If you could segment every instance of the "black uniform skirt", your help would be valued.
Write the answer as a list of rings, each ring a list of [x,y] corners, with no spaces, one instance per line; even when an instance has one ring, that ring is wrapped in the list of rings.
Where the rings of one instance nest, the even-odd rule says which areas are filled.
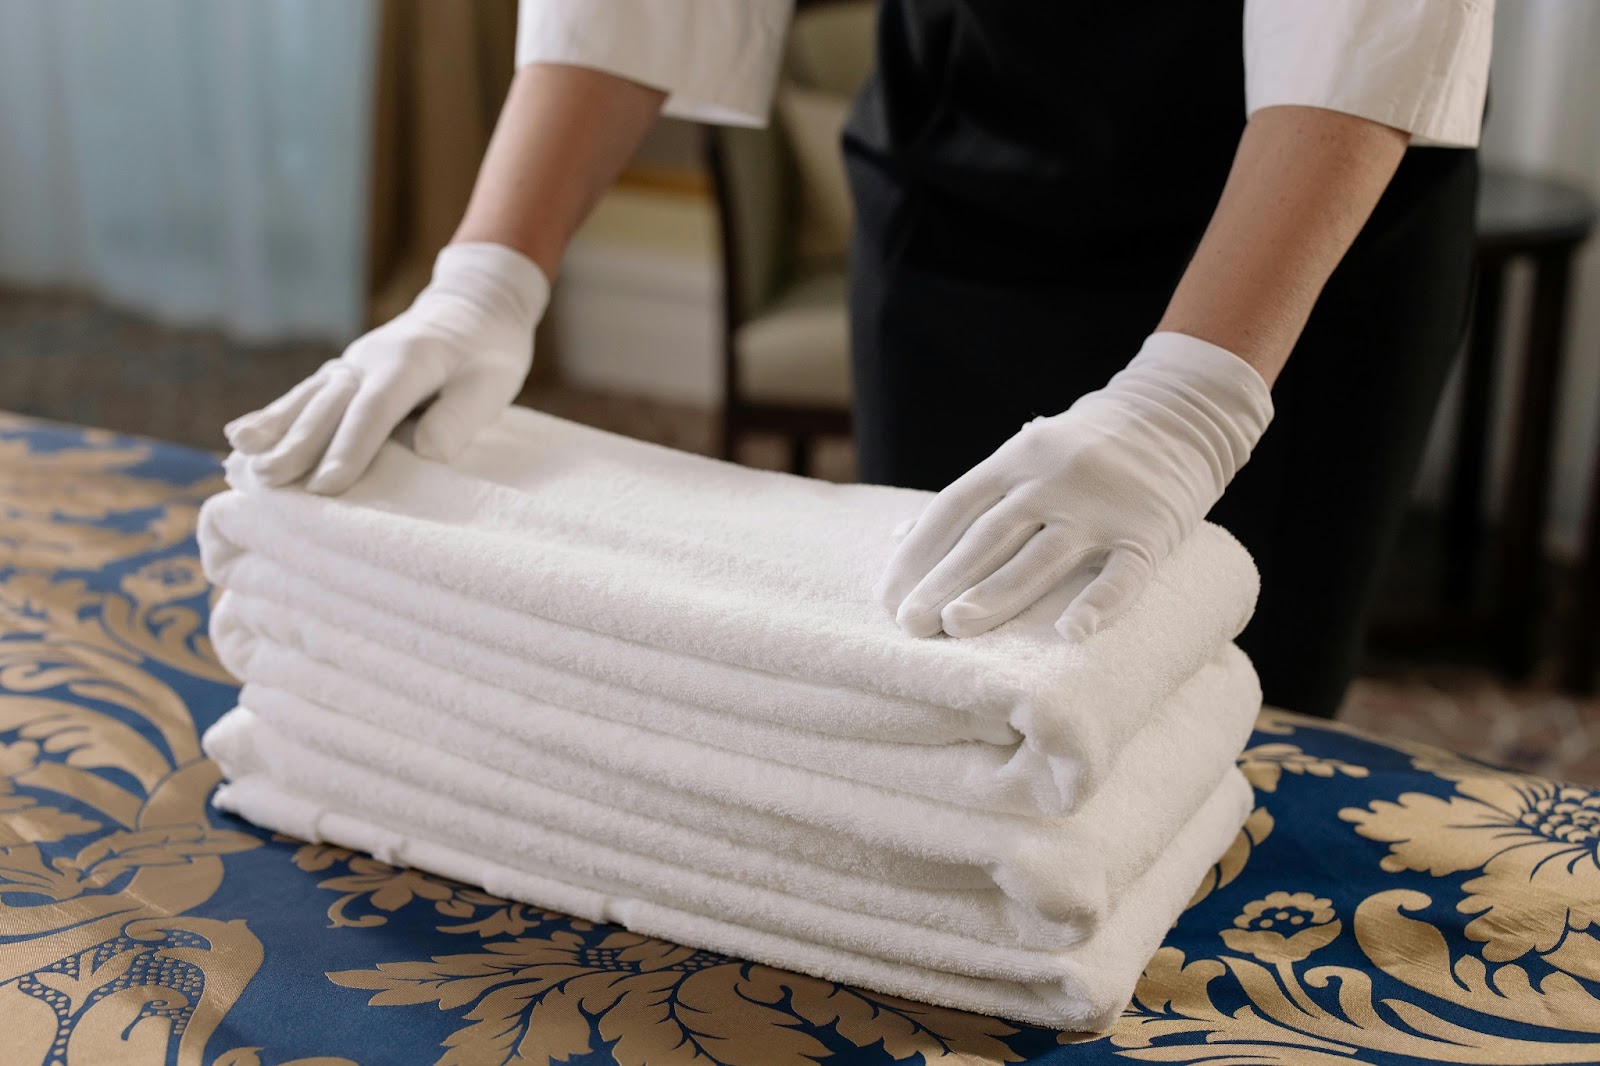
[[[1239,641],[1257,666],[1269,705],[1331,717],[1354,670],[1365,618],[1416,475],[1428,428],[1464,328],[1470,278],[1477,171],[1475,153],[1463,149],[1410,149],[1369,223],[1327,285],[1285,370],[1274,386],[1275,420],[1210,517],[1234,533],[1254,556],[1263,579],[1256,617]],[[1036,415],[1058,413],[1124,366],[1159,321],[1199,230],[1145,231],[1130,217],[1125,238],[1099,220],[1085,241],[1063,240],[1055,228],[1034,229],[1003,204],[990,211],[969,195],[953,197],[909,177],[875,153],[853,150],[847,136],[846,154],[857,216],[851,287],[855,419],[861,476],[865,481],[936,490],[952,482]]]

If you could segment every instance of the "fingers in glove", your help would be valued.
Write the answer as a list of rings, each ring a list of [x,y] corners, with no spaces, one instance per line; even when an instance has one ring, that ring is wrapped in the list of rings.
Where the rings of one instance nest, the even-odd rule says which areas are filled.
[[[941,613],[942,628],[947,634],[957,637],[975,636],[988,631],[1015,617],[1057,586],[1082,564],[1088,553],[1075,550],[1068,533],[1057,526],[1047,526],[1033,535],[1007,563],[944,607]]]
[[[453,461],[483,428],[493,421],[511,405],[522,384],[520,377],[496,371],[486,373],[465,375],[446,384],[439,395],[418,420],[412,447],[421,458],[442,462]]]
[[[875,597],[887,610],[897,615],[907,597],[951,551],[973,523],[1004,498],[1004,489],[993,482],[986,473],[975,468],[943,490],[929,504],[897,547],[875,590]]]
[[[365,375],[306,488],[316,494],[334,495],[344,492],[368,469],[380,449],[396,428],[426,396],[433,386],[433,379],[410,373],[378,373]]]
[[[986,579],[1015,556],[1019,549],[1041,529],[1039,523],[1019,518],[1015,509],[1002,505],[993,508],[972,524],[949,552],[905,598],[896,614],[896,621],[904,631],[914,636],[930,636],[942,629],[941,612],[946,605]]]
[[[316,465],[335,433],[358,385],[358,375],[348,370],[328,374],[320,387],[309,399],[300,413],[271,451],[252,460],[251,471],[267,486],[285,485],[303,476]]]
[[[323,366],[280,397],[264,407],[236,418],[224,426],[224,433],[231,447],[244,454],[259,455],[276,447],[310,400],[327,380],[330,372],[328,363]]]
[[[1154,566],[1142,552],[1127,548],[1114,548],[1098,576],[1073,600],[1056,623],[1056,630],[1070,641],[1077,642],[1087,639],[1130,607],[1147,585],[1153,573]]]

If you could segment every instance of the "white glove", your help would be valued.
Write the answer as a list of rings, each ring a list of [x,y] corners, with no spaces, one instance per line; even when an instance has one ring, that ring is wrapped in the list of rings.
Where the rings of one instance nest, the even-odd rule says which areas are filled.
[[[316,469],[306,488],[331,495],[345,491],[366,469],[395,427],[423,402],[434,399],[417,424],[412,447],[421,457],[448,462],[463,451],[477,433],[513,403],[531,367],[534,329],[548,302],[549,285],[538,265],[520,253],[492,242],[449,245],[438,254],[431,281],[406,311],[350,344],[344,353],[270,405],[232,421],[225,429],[229,442],[239,452],[252,455],[251,470],[267,485],[287,484]]]
[[[875,593],[905,631],[915,636],[974,636],[1011,619],[1083,567],[1101,567],[1099,574],[1068,606],[1055,626],[1069,640],[1085,639],[1137,600],[1155,568],[1208,513],[1270,422],[1273,410],[1268,386],[1254,368],[1225,349],[1180,333],[1162,332],[1149,336],[1137,356],[1102,389],[1083,396],[1062,415],[1035,418],[990,456],[937,495],[900,543]]]

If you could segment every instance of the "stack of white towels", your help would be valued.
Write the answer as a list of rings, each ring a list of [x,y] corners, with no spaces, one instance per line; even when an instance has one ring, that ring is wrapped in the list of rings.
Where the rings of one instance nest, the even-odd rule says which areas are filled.
[[[257,485],[238,455],[226,464],[230,489],[205,504],[199,533],[206,571],[221,591],[211,629],[222,662],[245,683],[237,705],[205,737],[228,779],[215,803],[264,826],[474,883],[493,893],[688,944],[906,997],[1066,1029],[1106,1029],[1126,1004],[1140,972],[1210,866],[1229,847],[1250,807],[1250,790],[1233,765],[1261,703],[1257,679],[1233,640],[1253,609],[1258,579],[1247,553],[1220,528],[1203,526],[1179,550],[1131,612],[1083,644],[1068,644],[1051,628],[1075,585],[983,637],[914,639],[902,633],[870,594],[894,547],[890,531],[926,505],[926,492],[836,485],[732,466],[611,435],[520,409],[503,416],[453,465],[429,463],[392,441],[356,488],[336,499]]]

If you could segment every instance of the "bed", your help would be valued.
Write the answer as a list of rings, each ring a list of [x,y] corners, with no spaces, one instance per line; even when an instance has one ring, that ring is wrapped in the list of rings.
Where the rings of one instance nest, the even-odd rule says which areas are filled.
[[[232,705],[235,688],[205,638],[210,595],[191,536],[199,503],[221,485],[216,457],[193,449],[0,415],[0,1063],[302,1064],[619,1062],[632,1064],[981,1062],[1290,1064],[1377,1063],[1573,1064],[1600,1060],[1600,793],[1278,712],[1264,713],[1241,764],[1258,795],[1254,814],[1155,957],[1120,1025],[1107,1036],[1065,1034],[895,999],[579,921],[347,851],[270,835],[209,808],[218,773],[200,751],[199,734]]]

